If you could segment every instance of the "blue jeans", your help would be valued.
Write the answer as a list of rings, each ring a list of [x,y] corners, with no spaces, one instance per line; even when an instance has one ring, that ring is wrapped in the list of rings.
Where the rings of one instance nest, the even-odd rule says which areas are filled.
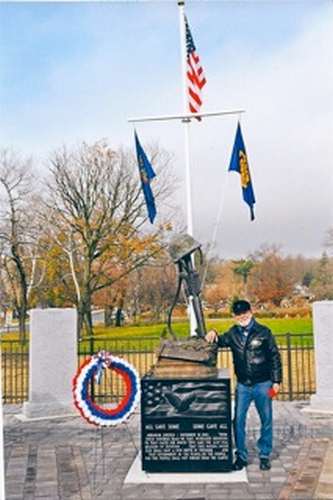
[[[246,447],[246,419],[249,406],[253,400],[260,418],[261,423],[260,436],[257,442],[257,446],[260,458],[268,458],[272,450],[273,431],[272,424],[272,400],[267,393],[268,389],[273,385],[271,381],[254,384],[253,386],[248,386],[238,383],[236,389],[234,431],[235,440],[236,444],[237,454],[242,460],[247,461],[248,457],[248,451]]]

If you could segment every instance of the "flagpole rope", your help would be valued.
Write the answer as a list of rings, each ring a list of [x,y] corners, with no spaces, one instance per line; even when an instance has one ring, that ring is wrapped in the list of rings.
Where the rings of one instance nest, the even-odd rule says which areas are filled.
[[[222,217],[225,200],[225,195],[222,195],[220,199],[215,225],[213,227],[213,231],[211,240],[208,246],[206,257],[206,262],[203,273],[202,278],[202,282],[201,286],[203,289],[205,282],[206,278],[208,269],[210,254],[216,244],[218,232]],[[228,192],[227,191],[228,179],[229,179],[228,175],[228,171],[229,170],[225,169],[224,176],[224,183],[223,181],[224,189],[224,193]],[[223,189],[222,192],[223,194]]]

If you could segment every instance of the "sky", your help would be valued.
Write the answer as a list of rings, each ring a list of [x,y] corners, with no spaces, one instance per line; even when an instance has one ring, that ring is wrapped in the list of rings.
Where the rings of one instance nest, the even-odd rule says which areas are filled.
[[[221,216],[213,253],[226,258],[242,258],[265,244],[280,245],[284,254],[301,254],[314,258],[322,253],[326,230],[333,225],[333,166],[332,162],[333,108],[333,2],[329,0],[229,1],[188,0],[185,9],[207,79],[203,92],[203,112],[245,109],[241,122],[256,197],[255,220],[251,222],[247,205],[242,201],[239,174],[227,171],[239,116],[207,118],[190,124],[190,150],[194,237],[204,244],[211,243],[220,206]],[[131,2],[0,2],[0,130],[2,147],[10,147],[34,159],[39,168],[44,169],[50,153],[64,144],[70,146],[106,138],[114,148],[125,147],[134,148],[133,127],[128,121],[129,117],[155,116],[183,113],[183,103],[178,9],[176,1],[138,1]],[[185,216],[184,126],[174,122],[138,123],[137,131],[143,145],[155,142],[172,153],[174,170],[179,180],[174,196]],[[158,212],[163,213],[164,206],[157,206]]]

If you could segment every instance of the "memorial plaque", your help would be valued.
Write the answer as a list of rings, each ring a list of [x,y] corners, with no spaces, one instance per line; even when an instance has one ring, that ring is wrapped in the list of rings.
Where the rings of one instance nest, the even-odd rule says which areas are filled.
[[[230,380],[228,370],[219,370],[216,377],[204,379],[186,378],[165,379],[147,375],[141,381],[141,420],[142,466],[143,470],[151,472],[229,472],[232,467]]]

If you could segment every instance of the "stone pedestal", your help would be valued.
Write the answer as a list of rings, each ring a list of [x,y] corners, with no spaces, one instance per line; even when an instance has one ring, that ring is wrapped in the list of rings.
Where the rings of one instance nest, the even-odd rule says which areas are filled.
[[[313,319],[316,373],[316,394],[311,397],[310,406],[304,410],[313,413],[322,413],[333,414],[333,383],[332,376],[333,354],[333,301],[322,301],[313,303]]]
[[[23,404],[23,417],[29,418],[62,416],[76,413],[74,408],[72,396],[72,381],[77,369],[77,349],[76,334],[77,314],[75,309],[35,309],[30,311],[30,344],[29,367],[29,401]]]
[[[146,376],[142,379],[141,388],[142,392],[141,404],[142,469],[147,472],[161,473],[200,472],[230,472],[232,467],[231,418],[230,389],[230,378],[227,370],[219,370],[217,377],[204,379],[184,378],[165,379],[153,376]]]

